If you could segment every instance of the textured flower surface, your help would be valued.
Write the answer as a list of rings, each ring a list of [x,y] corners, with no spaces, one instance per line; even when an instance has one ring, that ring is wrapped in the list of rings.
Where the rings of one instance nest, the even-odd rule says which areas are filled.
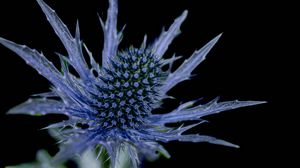
[[[139,48],[130,47],[121,51],[117,49],[122,37],[122,31],[117,32],[117,17],[118,9],[117,0],[109,0],[109,7],[106,22],[99,17],[104,33],[104,46],[102,54],[102,66],[98,65],[90,52],[80,39],[79,24],[76,25],[75,37],[73,37],[67,28],[53,10],[41,0],[37,1],[52,27],[66,49],[67,56],[58,54],[61,61],[61,72],[41,53],[24,45],[20,45],[0,37],[0,43],[15,52],[31,66],[52,83],[51,92],[35,95],[26,102],[11,109],[8,114],[27,114],[31,115],[62,114],[67,115],[69,119],[49,126],[46,128],[59,128],[62,139],[59,153],[55,156],[55,161],[61,161],[69,158],[76,154],[80,154],[89,149],[99,148],[99,155],[104,148],[110,156],[111,167],[115,167],[120,151],[126,151],[130,156],[132,167],[139,167],[141,157],[156,158],[159,153],[169,157],[168,152],[158,143],[171,141],[204,142],[234,147],[239,146],[210,136],[194,134],[182,134],[186,131],[203,122],[202,117],[231,109],[263,103],[262,101],[235,101],[219,102],[215,99],[206,104],[197,105],[194,101],[184,103],[170,112],[161,114],[152,114],[153,110],[160,107],[163,99],[168,98],[167,92],[177,84],[190,78],[192,72],[205,58],[208,53],[222,35],[217,36],[200,49],[194,52],[190,58],[186,60],[174,71],[161,69],[165,66],[172,67],[173,62],[180,58],[175,56],[168,59],[162,58],[171,42],[180,32],[180,27],[187,15],[187,11],[183,12],[166,31],[162,31],[161,35],[150,45],[146,45],[146,36]],[[166,124],[188,121],[196,121],[196,124],[177,127],[166,126]],[[70,66],[76,70],[76,74],[69,71]],[[89,56],[89,63],[85,60],[84,53]]]

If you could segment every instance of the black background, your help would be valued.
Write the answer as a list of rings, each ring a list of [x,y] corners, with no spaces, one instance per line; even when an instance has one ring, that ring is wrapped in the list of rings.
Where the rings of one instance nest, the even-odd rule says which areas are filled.
[[[237,167],[271,165],[282,163],[289,164],[292,158],[287,162],[282,158],[290,154],[281,150],[293,148],[287,146],[293,143],[283,143],[282,137],[293,139],[286,128],[286,118],[289,114],[289,109],[279,105],[290,98],[283,93],[296,95],[295,91],[288,91],[294,83],[288,80],[290,73],[286,70],[292,70],[293,66],[287,66],[286,62],[296,55],[291,52],[294,43],[287,39],[295,27],[290,24],[295,11],[289,8],[292,4],[266,3],[251,1],[236,2],[198,1],[166,0],[162,1],[154,0],[120,0],[119,7],[119,30],[126,23],[121,49],[131,45],[139,46],[146,32],[151,42],[160,34],[162,26],[168,27],[173,21],[185,9],[189,9],[189,14],[181,29],[183,33],[176,38],[166,54],[166,58],[175,53],[188,58],[194,50],[198,49],[211,39],[223,31],[223,36],[210,53],[205,61],[193,72],[198,75],[191,80],[179,85],[169,93],[178,99],[165,105],[167,111],[174,104],[202,97],[207,101],[217,96],[221,96],[221,100],[266,100],[267,104],[239,109],[205,118],[211,122],[197,127],[194,131],[218,137],[240,145],[241,149],[236,149],[203,143],[186,143],[172,142],[164,145],[171,155],[171,159],[160,158],[157,162],[145,163],[144,167],[203,167],[232,166]],[[6,110],[26,100],[32,94],[48,91],[49,83],[19,57],[4,47],[0,46],[0,73],[1,78],[0,111],[0,166],[16,164],[34,160],[36,151],[41,148],[47,148],[52,155],[58,151],[54,140],[49,137],[46,131],[40,129],[53,122],[58,121],[64,118],[60,116],[33,117],[29,116],[5,116]],[[52,62],[59,63],[54,51],[65,53],[63,47],[34,0],[20,1],[12,0],[8,2],[0,2],[0,36],[8,39],[43,51]],[[104,0],[86,1],[74,1],[70,0],[58,1],[47,0],[47,3],[56,10],[58,14],[72,32],[74,32],[76,19],[80,21],[82,38],[99,61],[103,43],[102,31],[97,18],[97,12],[105,18],[108,3]]]

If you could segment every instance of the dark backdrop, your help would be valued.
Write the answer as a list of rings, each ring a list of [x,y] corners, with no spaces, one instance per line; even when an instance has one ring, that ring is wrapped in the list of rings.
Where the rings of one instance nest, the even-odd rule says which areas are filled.
[[[181,167],[232,166],[239,167],[268,165],[282,163],[282,157],[287,154],[281,151],[282,145],[278,138],[282,137],[287,132],[281,127],[288,110],[277,105],[287,97],[281,96],[285,92],[287,77],[285,61],[290,59],[289,50],[280,48],[290,42],[284,39],[293,27],[289,23],[289,17],[294,11],[287,8],[287,4],[254,2],[254,1],[233,3],[212,1],[172,0],[165,1],[151,0],[121,0],[119,4],[119,29],[126,23],[121,49],[131,45],[139,46],[145,32],[151,41],[159,35],[163,26],[168,27],[183,10],[188,9],[189,14],[181,29],[183,33],[173,42],[165,57],[171,56],[174,52],[187,58],[191,55],[194,50],[198,49],[211,39],[223,31],[223,36],[210,53],[207,58],[193,73],[198,75],[192,79],[177,86],[169,93],[178,99],[168,103],[164,107],[169,109],[180,102],[191,100],[202,97],[207,101],[217,96],[221,96],[221,100],[266,100],[268,104],[244,108],[206,117],[210,122],[197,127],[194,131],[218,137],[240,145],[241,149],[236,149],[204,143],[186,143],[172,142],[164,145],[172,155],[171,159],[162,158],[152,163],[146,163],[144,167]],[[49,83],[15,54],[0,45],[1,90],[0,99],[0,130],[1,134],[0,151],[0,166],[16,164],[34,160],[36,151],[41,148],[46,148],[54,155],[58,150],[54,140],[49,137],[46,131],[40,129],[55,121],[65,118],[61,116],[32,117],[28,116],[5,116],[6,111],[25,100],[34,93],[46,92],[49,87]],[[48,58],[58,64],[54,51],[65,53],[61,43],[46,20],[44,15],[34,0],[20,1],[13,0],[0,3],[0,36],[11,40],[43,51]],[[74,33],[76,19],[79,19],[82,38],[99,60],[103,42],[102,30],[97,18],[97,12],[105,17],[108,3],[104,0],[84,1],[75,1],[71,0],[57,1],[45,1],[54,9],[70,29]]]

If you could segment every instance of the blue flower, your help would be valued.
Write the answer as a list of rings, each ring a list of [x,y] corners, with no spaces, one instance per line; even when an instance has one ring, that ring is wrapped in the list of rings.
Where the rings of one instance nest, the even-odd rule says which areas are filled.
[[[138,167],[142,156],[156,158],[159,152],[169,158],[168,152],[158,143],[172,141],[205,142],[233,147],[239,146],[210,136],[194,134],[182,134],[186,131],[203,122],[202,117],[231,109],[265,103],[261,101],[236,101],[218,102],[218,97],[207,104],[195,105],[195,101],[190,101],[182,104],[169,113],[159,114],[152,114],[153,110],[160,107],[162,100],[169,97],[167,92],[182,81],[190,79],[191,73],[205,58],[208,53],[222,35],[217,36],[200,49],[194,52],[190,58],[186,60],[174,71],[161,69],[165,66],[172,67],[173,62],[180,58],[175,56],[165,60],[163,56],[171,42],[180,32],[180,26],[188,15],[186,10],[177,18],[167,31],[163,31],[159,37],[150,45],[146,44],[147,39],[146,35],[140,48],[131,47],[121,51],[117,48],[122,39],[122,31],[117,32],[117,17],[118,9],[117,0],[109,0],[109,6],[107,18],[105,22],[99,17],[104,33],[104,46],[102,54],[102,66],[98,65],[90,52],[80,39],[79,25],[77,21],[75,37],[73,37],[67,28],[53,10],[41,0],[37,1],[57,35],[60,39],[67,51],[67,57],[58,53],[61,63],[61,72],[41,53],[24,45],[20,45],[0,37],[0,43],[16,53],[43,76],[52,83],[51,92],[36,95],[26,102],[11,109],[8,114],[28,114],[32,115],[59,114],[67,115],[69,119],[49,126],[46,128],[60,128],[60,133],[63,137],[60,151],[56,156],[56,161],[61,161],[71,157],[75,154],[80,154],[91,148],[104,148],[110,155],[111,167],[115,167],[119,153],[124,150],[130,155],[132,167]],[[165,126],[167,124],[187,121],[194,120],[196,124],[177,127]],[[69,67],[73,67],[79,77],[69,71]],[[84,51],[89,55],[89,65],[84,56]]]

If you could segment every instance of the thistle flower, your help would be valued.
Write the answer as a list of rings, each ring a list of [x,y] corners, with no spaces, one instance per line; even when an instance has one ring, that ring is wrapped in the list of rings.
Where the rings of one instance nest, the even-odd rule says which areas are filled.
[[[61,72],[41,53],[24,45],[20,45],[0,37],[0,43],[16,53],[43,76],[51,82],[52,86],[50,92],[36,95],[32,98],[10,110],[8,114],[27,114],[31,115],[62,114],[67,115],[69,119],[49,126],[46,128],[59,128],[62,136],[61,148],[55,160],[61,161],[71,157],[75,154],[80,154],[89,149],[101,148],[100,155],[103,147],[110,155],[111,167],[115,167],[119,153],[125,150],[130,156],[132,167],[138,167],[142,156],[156,158],[159,152],[169,158],[168,152],[158,143],[172,141],[205,142],[233,147],[239,146],[210,136],[194,134],[182,134],[186,131],[203,122],[202,117],[231,109],[265,103],[261,101],[236,101],[218,102],[218,97],[207,104],[195,105],[196,100],[184,103],[169,113],[157,114],[151,113],[154,109],[159,108],[163,99],[168,98],[167,92],[177,84],[190,78],[192,72],[203,60],[221,36],[219,35],[210,41],[202,48],[194,52],[190,58],[186,60],[174,71],[161,69],[165,66],[172,67],[173,62],[180,58],[175,56],[165,60],[163,56],[171,42],[180,32],[180,27],[187,16],[187,11],[183,12],[166,31],[162,31],[161,35],[150,45],[146,45],[147,39],[146,35],[139,48],[130,47],[121,51],[117,48],[122,38],[122,31],[117,32],[117,17],[118,9],[117,0],[109,0],[109,7],[106,22],[99,17],[104,33],[104,46],[102,54],[102,66],[98,65],[90,52],[80,39],[79,25],[77,21],[75,37],[73,37],[67,28],[53,10],[41,0],[37,0],[47,19],[60,39],[67,51],[67,57],[58,53],[61,63]],[[177,127],[166,126],[166,124],[188,121],[195,120],[196,124]],[[90,63],[89,65],[84,57],[84,51],[88,54]],[[79,77],[69,71],[69,67],[73,67]]]

